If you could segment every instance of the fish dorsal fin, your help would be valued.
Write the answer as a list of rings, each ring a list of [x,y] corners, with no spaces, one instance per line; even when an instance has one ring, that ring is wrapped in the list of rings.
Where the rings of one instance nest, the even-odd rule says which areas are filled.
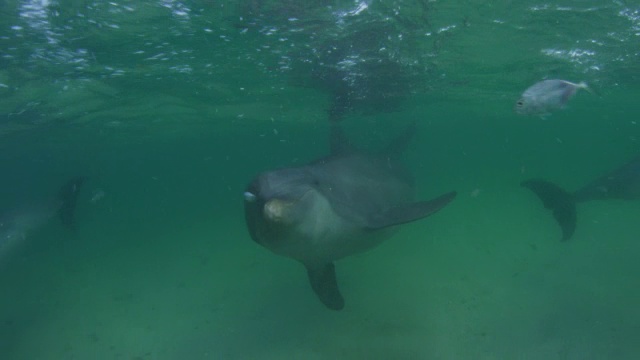
[[[352,143],[346,136],[341,126],[337,124],[332,124],[330,131],[330,151],[331,155],[341,155],[353,152],[353,147]]]
[[[410,222],[429,216],[441,209],[455,198],[457,192],[450,192],[434,199],[395,206],[380,212],[371,215],[368,220],[368,229],[379,229]]]

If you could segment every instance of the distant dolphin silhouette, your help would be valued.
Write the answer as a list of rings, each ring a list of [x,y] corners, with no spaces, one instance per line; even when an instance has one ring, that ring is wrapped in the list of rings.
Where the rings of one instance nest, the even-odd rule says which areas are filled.
[[[337,284],[334,261],[373,248],[398,230],[398,225],[423,218],[436,212],[452,201],[457,193],[451,192],[428,201],[412,202],[413,187],[407,173],[398,162],[400,154],[416,129],[411,128],[389,145],[385,151],[375,156],[353,151],[338,125],[333,125],[331,132],[331,155],[300,167],[279,169],[259,174],[248,186],[245,193],[245,218],[252,239],[273,252],[300,261],[306,268],[311,286],[322,303],[330,309],[341,310],[345,304]]]
[[[74,215],[78,193],[85,178],[77,177],[69,180],[61,187],[56,195],[49,199],[45,199],[39,202],[21,204],[17,207],[0,214],[0,254],[20,243],[32,232],[48,223],[51,219],[57,215],[65,227],[73,228],[74,224]]]
[[[548,181],[536,179],[529,180],[522,182],[522,186],[529,188],[541,199],[545,207],[553,211],[553,215],[562,229],[562,240],[565,241],[571,238],[575,230],[577,220],[576,203],[594,200],[621,199],[626,200],[633,200],[640,199],[640,158],[639,156],[621,167],[589,183],[575,192],[571,193]]]

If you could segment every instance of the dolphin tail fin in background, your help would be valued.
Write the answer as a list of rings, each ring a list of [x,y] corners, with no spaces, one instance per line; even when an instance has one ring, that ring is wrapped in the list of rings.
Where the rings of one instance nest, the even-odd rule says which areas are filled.
[[[78,195],[81,187],[86,178],[82,177],[76,177],[67,181],[60,189],[58,193],[58,198],[61,203],[61,205],[58,213],[64,226],[71,228],[74,226],[74,216]]]
[[[552,211],[554,217],[562,229],[562,241],[569,240],[575,231],[577,215],[576,212],[576,199],[572,194],[552,183],[542,180],[528,180],[521,183],[521,185],[528,188],[536,194],[541,200],[546,208]]]

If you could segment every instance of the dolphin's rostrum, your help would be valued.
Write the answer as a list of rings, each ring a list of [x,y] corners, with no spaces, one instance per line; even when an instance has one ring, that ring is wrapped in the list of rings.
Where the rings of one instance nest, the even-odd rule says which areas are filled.
[[[331,130],[331,154],[304,166],[292,168],[285,168],[261,173],[250,183],[245,192],[245,218],[252,239],[273,252],[299,261],[306,267],[312,288],[324,305],[333,310],[341,310],[345,305],[337,284],[334,261],[369,249],[374,247],[397,231],[398,225],[417,220],[435,213],[449,203],[456,196],[454,191],[428,201],[413,202],[413,186],[408,174],[399,163],[399,157],[415,130],[412,126],[378,155],[369,155],[353,150],[337,124]]]

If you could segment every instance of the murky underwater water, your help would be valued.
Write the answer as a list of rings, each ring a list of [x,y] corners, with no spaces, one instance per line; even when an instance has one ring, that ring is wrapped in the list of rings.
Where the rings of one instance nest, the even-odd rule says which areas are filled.
[[[115,2],[111,3],[10,1],[1,6],[0,157],[0,210],[17,210],[21,204],[54,197],[67,178],[85,176],[75,212],[75,228],[67,229],[55,216],[0,253],[0,359],[635,359],[640,352],[637,274],[639,201],[606,200],[578,204],[576,233],[563,243],[559,226],[537,197],[519,183],[530,178],[543,178],[572,191],[638,156],[638,6],[629,3],[557,2],[524,5],[418,1],[330,2]],[[377,149],[415,120],[418,129],[403,160],[415,177],[417,197],[424,200],[454,189],[459,195],[447,208],[427,219],[404,225],[398,234],[375,249],[335,263],[346,306],[341,312],[326,310],[314,295],[300,263],[274,255],[251,240],[245,226],[242,192],[259,171],[303,164],[328,153],[329,118],[340,120],[348,136],[364,148]],[[516,116],[512,107],[524,89],[546,76],[588,82],[599,94],[578,93],[565,108],[545,118]]]

